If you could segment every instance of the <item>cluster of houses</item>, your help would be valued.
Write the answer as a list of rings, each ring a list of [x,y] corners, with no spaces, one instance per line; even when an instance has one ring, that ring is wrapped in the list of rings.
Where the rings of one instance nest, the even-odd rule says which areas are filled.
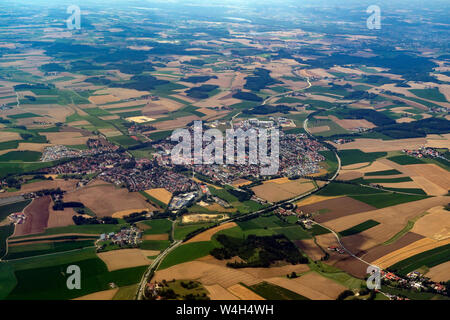
[[[447,294],[446,288],[443,284],[434,282],[417,271],[413,271],[407,274],[406,278],[402,278],[396,275],[392,272],[382,270],[381,273],[382,279],[398,283],[402,287],[409,289],[414,289],[420,291],[433,291],[440,294]],[[391,299],[400,300],[408,300],[407,298],[403,298],[392,294],[387,294]]]
[[[172,200],[169,205],[169,209],[173,211],[177,211],[193,203],[198,195],[198,193],[194,191],[195,192],[190,192],[177,195],[172,198]]]
[[[412,156],[419,159],[424,157],[435,158],[440,158],[448,160],[445,157],[435,149],[434,148],[426,147],[423,146],[416,150],[413,150],[403,149],[402,152],[408,154],[406,155]]]
[[[142,231],[136,227],[132,226],[127,228],[122,229],[118,232],[113,232],[101,234],[99,238],[96,242],[97,251],[100,251],[106,248],[108,242],[109,243],[120,246],[122,248],[137,247],[142,241]]]
[[[13,213],[8,216],[8,220],[12,223],[16,225],[22,224],[25,223],[26,217],[26,216],[24,213],[20,212],[16,213]]]

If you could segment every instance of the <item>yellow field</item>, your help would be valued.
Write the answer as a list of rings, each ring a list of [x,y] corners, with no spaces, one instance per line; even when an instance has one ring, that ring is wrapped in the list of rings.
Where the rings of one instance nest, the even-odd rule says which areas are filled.
[[[240,284],[236,284],[226,289],[234,295],[238,297],[242,300],[265,300],[265,299]]]
[[[315,188],[314,184],[308,180],[304,179],[292,180],[287,179],[289,178],[283,178],[274,180],[267,181],[261,185],[256,186],[252,188],[256,195],[258,197],[267,201],[272,202],[276,202],[286,200],[302,194],[312,190]]]
[[[112,289],[98,292],[87,295],[74,299],[75,300],[112,300],[114,296],[117,292],[120,289],[116,288],[114,289]]]
[[[206,221],[217,220],[222,220],[228,217],[222,214],[188,214],[182,216],[182,223],[193,223]]]
[[[325,196],[313,195],[296,203],[297,206],[302,206],[309,205],[323,201],[341,197],[342,196]]]
[[[142,208],[140,209],[132,209],[119,211],[112,214],[112,217],[115,218],[123,218],[123,217],[131,214],[132,213],[139,212],[148,211],[148,208]]]
[[[149,265],[150,261],[140,249],[123,249],[119,250],[115,250],[106,252],[98,253],[98,257],[107,265],[108,271],[111,271],[140,266]]]
[[[169,204],[172,198],[172,193],[167,190],[163,188],[157,188],[153,189],[150,189],[145,191],[147,194],[166,204]]]
[[[131,117],[124,119],[129,122],[142,123],[150,122],[156,120],[153,118],[148,117],[144,116],[139,116],[135,117]]]
[[[236,226],[238,225],[234,222],[229,222],[231,223],[226,223],[222,225],[206,230],[206,231],[195,236],[186,242],[187,243],[199,242],[204,241],[210,241],[213,235],[222,230],[228,229]]]
[[[433,239],[425,238],[414,242],[398,250],[392,252],[372,262],[372,264],[384,269],[394,264],[417,254],[439,247],[450,243],[450,239],[439,241]]]

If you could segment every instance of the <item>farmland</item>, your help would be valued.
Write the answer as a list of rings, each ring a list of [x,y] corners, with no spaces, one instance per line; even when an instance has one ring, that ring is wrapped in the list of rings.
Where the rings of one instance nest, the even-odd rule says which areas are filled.
[[[80,28],[71,29],[64,4],[30,2],[20,11],[21,0],[1,2],[0,44],[0,259],[0,299],[18,300],[51,299],[193,299],[318,300],[353,299],[402,298],[435,299],[450,295],[448,290],[416,292],[410,284],[383,284],[383,292],[369,295],[365,290],[366,262],[388,268],[403,276],[413,270],[447,281],[449,248],[450,158],[450,90],[446,27],[447,7],[436,0],[418,11],[414,3],[382,5],[382,29],[366,27],[367,8],[359,2],[342,2],[337,9],[325,3],[236,1],[232,3],[137,1],[132,6],[116,3],[82,3]],[[67,266],[74,264],[82,268],[82,290],[67,290]],[[221,154],[222,138],[230,132],[238,136],[226,142]],[[124,229],[134,227],[139,230],[130,238]],[[266,164],[276,169],[266,175]],[[184,161],[174,159],[178,149]],[[265,141],[265,132],[275,134]],[[257,134],[257,149],[252,148]]]

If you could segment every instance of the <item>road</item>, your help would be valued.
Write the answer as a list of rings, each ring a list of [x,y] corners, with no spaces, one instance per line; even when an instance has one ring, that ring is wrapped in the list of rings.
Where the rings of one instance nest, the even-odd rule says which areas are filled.
[[[298,90],[293,90],[281,93],[267,97],[263,102],[262,105],[266,105],[267,103],[273,99],[281,97],[288,95],[305,90],[311,87],[312,85],[308,77],[306,77],[306,80],[308,84],[306,87]]]
[[[143,300],[144,291],[150,275],[152,271],[156,270],[165,257],[172,251],[182,244],[182,240],[176,240],[166,249],[161,253],[158,256],[152,263],[142,277],[137,291],[136,298],[138,300]]]
[[[161,253],[158,256],[152,263],[142,277],[137,291],[136,298],[138,300],[142,300],[146,284],[152,271],[157,269],[159,265],[168,254],[180,245],[182,244],[182,241],[178,240],[174,240],[174,231],[176,222],[175,219],[172,223],[171,234],[171,238],[173,241],[171,245],[165,250]]]
[[[165,257],[173,250],[183,243],[179,240],[172,243],[170,247],[168,248],[155,259],[150,266],[142,278],[136,295],[136,299],[142,300],[145,287],[146,283],[148,282],[151,271],[156,269]],[[303,194],[291,199],[283,201],[260,210],[241,216],[222,221],[219,225],[231,222],[241,218],[253,215],[257,215],[267,211],[273,210],[277,208],[286,203],[292,203],[309,196],[317,191],[317,189],[304,194]],[[263,105],[274,98],[284,96],[290,94],[297,91],[301,91],[311,87],[311,84],[309,78],[307,78],[308,86],[300,90],[295,90],[275,95],[268,98],[264,100]],[[336,172],[333,177],[326,182],[325,186],[332,182],[338,175],[341,169],[341,160],[336,152],[335,153],[336,157],[338,161],[338,168]],[[304,120],[303,126],[308,135],[314,140],[316,138],[309,132],[307,124],[308,122],[308,118]],[[237,117],[241,113],[237,113],[230,121],[231,127],[233,127],[233,119]],[[172,228],[172,240],[173,238],[173,233],[174,225]]]

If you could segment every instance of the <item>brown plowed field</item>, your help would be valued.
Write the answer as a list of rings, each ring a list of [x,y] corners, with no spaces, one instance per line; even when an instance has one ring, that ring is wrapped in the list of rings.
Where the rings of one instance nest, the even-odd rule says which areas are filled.
[[[98,217],[110,216],[114,213],[120,211],[138,208],[146,208],[150,211],[157,210],[146,202],[144,198],[139,193],[130,193],[127,189],[117,188],[111,184],[109,184],[104,182],[97,185],[90,185],[86,187],[65,195],[64,199],[67,203],[73,201],[82,203],[96,213]]]
[[[97,254],[100,259],[104,261],[107,266],[109,271],[119,270],[122,269],[140,266],[149,265],[150,261],[140,249],[121,249],[105,252],[99,253]]]
[[[236,226],[238,225],[234,222],[230,222],[207,230],[204,232],[195,236],[186,242],[187,243],[199,242],[204,241],[210,241],[213,235],[222,230],[228,229]]]
[[[305,239],[303,240],[297,240],[293,241],[299,249],[315,261],[320,260],[324,255],[323,251],[314,243],[314,240],[310,239]]]
[[[285,288],[313,300],[335,300],[339,294],[347,288],[337,283],[314,272],[312,272],[295,279],[279,278],[275,278],[267,279],[266,281]]]
[[[36,234],[44,232],[47,226],[48,221],[49,217],[49,206],[51,202],[51,196],[46,196],[40,198],[34,199],[30,205],[24,209],[24,214],[26,215],[26,219],[24,224],[17,225],[15,231],[14,236],[20,236],[32,234]]]
[[[332,199],[323,201],[309,205],[299,207],[299,209],[306,213],[311,213],[318,212],[321,210],[330,210],[325,213],[320,214],[315,217],[315,220],[320,223],[357,213],[373,210],[376,208],[369,205],[349,197],[340,197]]]
[[[217,285],[204,286],[207,290],[209,292],[209,296],[211,300],[238,300],[240,299],[221,286],[216,284]]]
[[[229,292],[238,297],[242,300],[265,300],[265,299],[255,293],[249,289],[248,289],[240,284],[235,284],[227,289]]]
[[[450,260],[449,262],[443,263],[434,267],[431,268],[426,274],[426,276],[430,278],[432,281],[439,282],[444,282],[450,280]]]
[[[409,232],[395,242],[391,244],[387,245],[378,245],[371,249],[365,254],[361,258],[369,262],[375,261],[377,259],[382,257],[391,252],[395,251],[404,247],[414,242],[424,238],[424,237],[418,234],[411,232]]]

